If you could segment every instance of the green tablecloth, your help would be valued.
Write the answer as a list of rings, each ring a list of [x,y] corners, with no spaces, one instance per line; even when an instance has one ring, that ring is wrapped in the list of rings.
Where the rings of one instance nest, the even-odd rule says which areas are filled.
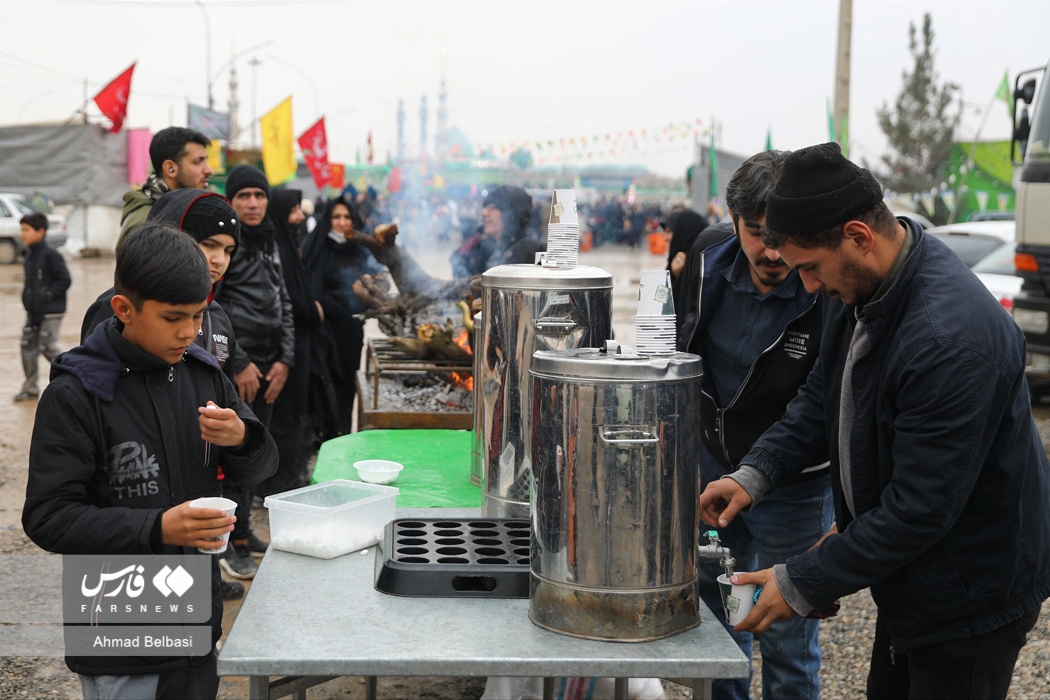
[[[392,486],[400,488],[397,507],[437,507],[472,508],[482,506],[481,489],[469,480],[471,467],[471,432],[455,430],[411,429],[368,430],[343,436],[324,442],[319,450],[312,478],[314,484],[336,479],[359,480],[353,462],[366,459],[388,459],[404,464],[404,469]]]

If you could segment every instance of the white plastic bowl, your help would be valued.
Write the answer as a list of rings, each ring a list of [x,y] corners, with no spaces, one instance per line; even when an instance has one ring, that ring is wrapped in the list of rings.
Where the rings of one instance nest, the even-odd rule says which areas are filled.
[[[396,480],[404,465],[393,461],[372,459],[374,460],[364,460],[358,461],[353,464],[360,479],[366,482],[378,484],[387,484]]]

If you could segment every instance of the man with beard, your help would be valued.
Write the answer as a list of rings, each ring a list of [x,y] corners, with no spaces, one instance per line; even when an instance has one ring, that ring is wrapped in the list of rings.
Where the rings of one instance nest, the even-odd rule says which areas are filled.
[[[839,597],[869,588],[878,609],[867,689],[868,698],[1006,698],[1017,658],[1050,590],[1050,466],[1033,418],[1025,373],[1025,341],[1017,325],[952,251],[909,219],[894,217],[884,202],[881,187],[870,172],[848,161],[834,142],[795,150],[784,162],[781,176],[767,198],[763,238],[798,275],[808,292],[826,295],[819,361],[781,419],[761,436],[731,476],[709,484],[699,499],[702,519],[723,529],[744,511],[788,483],[815,459],[830,458],[837,530],[815,546],[767,569],[736,574],[731,582],[761,586],[756,605],[736,629],[765,635],[771,624],[819,609]]]
[[[781,416],[815,364],[821,331],[821,305],[817,294],[806,291],[798,275],[787,266],[776,250],[766,247],[761,236],[768,195],[779,178],[787,151],[766,151],[750,157],[734,174],[725,192],[732,224],[719,224],[700,235],[688,261],[698,274],[691,291],[698,303],[687,314],[681,347],[703,358],[703,387],[700,410],[701,446],[700,471],[702,488],[734,471],[754,442]],[[828,461],[821,457],[750,512],[718,531],[722,544],[731,550],[738,571],[751,571],[781,563],[813,546],[832,526]],[[821,657],[817,619],[796,618],[776,623],[760,637],[763,697],[818,698]],[[716,560],[700,560],[700,594],[712,610],[722,609],[717,577],[723,571]],[[749,698],[750,679],[714,681],[713,698]],[[753,635],[733,632],[724,618],[717,616],[750,659]],[[720,240],[719,228],[726,228],[728,237]]]
[[[207,147],[211,144],[207,137],[197,131],[182,127],[169,127],[158,132],[152,139],[149,151],[153,171],[142,188],[132,188],[123,197],[124,205],[118,244],[131,232],[144,223],[153,205],[165,192],[178,189],[208,189],[208,180],[213,173],[208,163]]]
[[[530,234],[527,227],[532,213],[532,198],[523,188],[507,185],[500,185],[491,189],[484,199],[481,230],[456,250],[450,259],[454,277],[460,278],[478,275],[495,266],[505,264],[534,264],[536,253],[544,250],[544,243]]]
[[[249,404],[262,423],[269,427],[273,413],[273,406],[285,385],[295,360],[295,329],[292,305],[281,271],[275,243],[277,231],[272,219],[267,216],[271,188],[264,174],[253,166],[241,165],[231,170],[227,178],[226,193],[242,225],[240,242],[226,275],[215,296],[230,318],[238,342],[252,362],[234,376],[240,398]],[[254,577],[257,567],[250,554],[265,552],[267,543],[255,537],[250,528],[249,515],[255,490],[228,483],[224,488],[224,495],[238,502],[237,519],[225,557],[220,563],[227,573],[236,578],[249,579]]]

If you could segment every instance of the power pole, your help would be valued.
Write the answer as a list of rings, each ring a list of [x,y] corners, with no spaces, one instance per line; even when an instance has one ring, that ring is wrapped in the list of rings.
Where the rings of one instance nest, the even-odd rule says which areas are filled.
[[[840,145],[844,154],[848,157],[849,149],[848,134],[850,87],[851,40],[852,20],[852,0],[839,0],[839,14],[833,104],[833,125],[835,133],[835,139]]]

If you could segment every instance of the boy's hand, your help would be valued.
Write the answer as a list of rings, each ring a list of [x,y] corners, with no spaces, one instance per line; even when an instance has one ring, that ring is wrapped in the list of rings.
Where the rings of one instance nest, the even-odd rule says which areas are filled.
[[[190,500],[166,510],[162,516],[162,540],[164,544],[211,549],[216,549],[222,546],[222,542],[212,541],[212,538],[222,537],[226,533],[232,531],[236,516],[226,516],[223,510],[190,507]]]
[[[239,396],[245,403],[252,404],[260,387],[260,380],[263,376],[257,365],[251,361],[248,366],[243,370],[235,375],[234,380],[237,387]]]
[[[208,401],[206,407],[198,407],[201,436],[205,442],[225,447],[239,448],[244,444],[246,429],[244,423],[233,409],[219,407],[213,401]]]

